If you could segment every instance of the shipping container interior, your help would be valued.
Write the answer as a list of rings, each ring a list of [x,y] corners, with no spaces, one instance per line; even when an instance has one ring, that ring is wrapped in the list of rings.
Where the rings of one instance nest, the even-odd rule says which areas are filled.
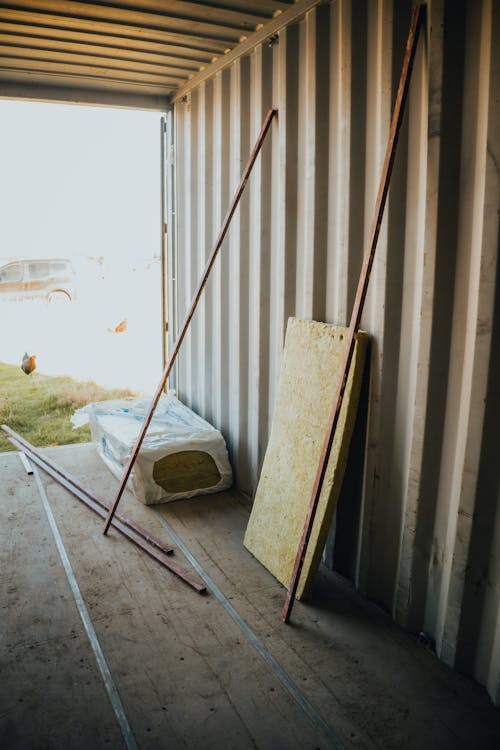
[[[359,439],[328,548],[328,560],[364,594],[387,609],[401,626],[430,637],[441,660],[478,678],[498,703],[500,626],[498,588],[499,482],[493,455],[498,407],[497,360],[493,343],[498,322],[498,214],[499,204],[498,141],[499,9],[496,3],[432,3],[428,7],[427,33],[417,52],[406,114],[362,323],[371,340],[371,366],[360,416]],[[233,226],[226,251],[205,296],[179,363],[179,391],[189,404],[219,427],[228,438],[239,487],[252,496],[257,485],[272,419],[287,320],[291,316],[346,325],[350,316],[378,188],[411,10],[409,4],[337,2],[321,5],[240,60],[175,97],[176,215],[179,308],[184,311],[234,186],[268,107],[276,105],[278,116]]]
[[[164,361],[172,351],[250,153],[269,109],[277,111],[168,381],[186,404],[220,430],[227,442],[241,507],[249,508],[258,486],[274,413],[287,324],[291,317],[345,326],[349,323],[372,222],[414,2],[410,0],[239,0],[233,3],[141,2],[94,3],[18,0],[0,7],[0,97],[161,110],[167,119],[162,144],[164,187],[161,239],[165,249],[164,313],[168,336]],[[418,638],[438,665],[479,684],[496,712],[500,702],[500,421],[500,362],[495,346],[500,328],[500,4],[494,0],[430,0],[417,48],[392,177],[361,324],[369,337],[369,354],[343,487],[325,551],[322,584],[327,591],[346,590],[383,610],[399,633]],[[391,747],[422,747],[417,734],[409,738],[404,720],[379,745],[371,731],[358,737],[338,708],[330,722],[326,702],[317,698],[329,727],[339,719],[339,736],[303,737],[304,742]],[[486,719],[492,733],[479,739],[472,719],[466,739],[447,736],[436,747],[496,746],[499,713]],[[169,519],[203,555],[203,541],[193,505]],[[252,586],[253,561],[244,575],[221,573],[236,601],[246,596],[237,584]],[[255,740],[252,729],[239,746],[278,747],[265,732]],[[318,655],[335,648],[335,627],[318,636]],[[226,531],[242,542],[242,522],[233,496],[234,527]],[[199,734],[194,741],[174,730],[174,746],[204,746]],[[246,565],[233,550],[225,552],[225,564]],[[286,635],[270,649],[276,659],[286,647]],[[275,623],[265,611],[267,629],[281,628],[278,605]],[[161,738],[148,744],[144,727],[144,747],[163,747]],[[208,502],[204,507],[204,524],[211,520]],[[180,610],[182,593],[170,605]],[[300,607],[301,627],[309,609]],[[217,661],[216,671],[230,667]]]

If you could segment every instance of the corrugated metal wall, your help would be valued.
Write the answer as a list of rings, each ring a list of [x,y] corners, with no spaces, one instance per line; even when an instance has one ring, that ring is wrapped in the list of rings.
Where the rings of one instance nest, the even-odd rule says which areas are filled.
[[[364,594],[390,610],[399,623],[434,640],[439,657],[485,684],[494,702],[500,702],[500,360],[500,305],[497,263],[499,240],[500,172],[500,3],[489,0],[433,0],[429,7],[427,39],[420,43],[411,86],[411,93],[363,322],[372,339],[369,393],[360,422],[345,492],[340,503],[331,558],[336,568],[351,578]],[[221,428],[229,444],[239,486],[250,494],[255,488],[267,442],[287,320],[290,315],[346,324],[351,309],[378,185],[412,6],[397,0],[339,0],[312,10],[306,17],[196,89],[175,104],[179,307],[181,318],[188,305],[242,169],[268,107],[280,109],[197,315],[179,363],[179,392],[191,406]]]

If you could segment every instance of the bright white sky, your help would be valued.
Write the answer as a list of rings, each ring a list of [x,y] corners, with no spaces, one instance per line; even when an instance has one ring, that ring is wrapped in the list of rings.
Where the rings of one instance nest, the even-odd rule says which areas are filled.
[[[160,190],[160,114],[126,110],[4,101],[0,101],[0,264],[13,258],[71,258],[77,275],[78,299],[61,308],[28,300],[0,304],[0,361],[19,364],[24,351],[36,354],[38,371],[50,375],[63,374],[109,386],[122,386],[152,394],[161,373]],[[125,318],[128,330],[117,335],[113,328]]]
[[[149,258],[159,254],[160,113],[8,101],[0,101],[0,257],[72,257],[76,255],[105,255],[110,258]]]

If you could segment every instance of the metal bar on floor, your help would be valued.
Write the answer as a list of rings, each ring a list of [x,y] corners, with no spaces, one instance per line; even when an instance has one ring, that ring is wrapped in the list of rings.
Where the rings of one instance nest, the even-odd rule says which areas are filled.
[[[31,465],[27,459],[25,454],[23,452],[19,452],[18,455],[25,470],[28,475],[29,475],[33,474],[33,470],[31,466]]]
[[[22,450],[27,449],[40,460],[43,464],[48,466],[63,479],[70,484],[80,493],[82,493],[95,504],[100,506],[106,513],[100,514],[104,518],[109,509],[109,504],[102,498],[89,490],[84,488],[65,470],[52,461],[24,438],[6,425],[1,425],[2,429],[22,446]],[[123,515],[116,514],[116,519],[123,525],[127,527],[150,544],[166,554],[171,554],[174,552],[173,548],[131,519]],[[23,454],[22,451],[19,455],[22,461]],[[82,501],[86,503],[86,499],[79,497]]]
[[[310,719],[324,735],[329,742],[332,750],[346,750],[345,746],[338,735],[327,723],[302,691],[274,657],[244,619],[238,613],[235,608],[204,569],[171,525],[158,510],[154,510],[156,515],[171,537],[206,584],[209,590],[221,604],[227,613],[240,629],[249,642],[289,693]]]
[[[115,684],[92,622],[89,612],[86,606],[68,556],[44,487],[38,472],[30,467],[35,479],[42,502],[65,573],[74,598],[76,606],[96,660],[104,685],[118,724],[122,733],[127,750],[139,750],[135,737],[128,721],[124,707]]]
[[[149,544],[143,539],[135,534],[115,517],[113,525],[121,534],[151,557],[173,573],[200,594],[206,593],[206,586],[198,579],[175,562],[168,556],[156,547]],[[53,468],[51,464],[25,446],[14,437],[9,437],[10,442],[19,450],[23,452],[29,459],[102,518],[106,518],[106,511],[90,497],[83,488],[78,488],[66,479]]]
[[[338,422],[355,345],[356,334],[359,328],[382,221],[397,145],[402,119],[404,112],[419,35],[426,18],[426,5],[422,4],[415,8],[411,21],[391,125],[389,137],[369,239],[360,276],[349,328],[346,337],[345,351],[341,369],[341,374],[336,390],[308,509],[295,561],[291,579],[281,616],[285,624],[289,621],[311,533]]]
[[[106,535],[122,495],[157,405],[173,366],[207,281],[243,192],[253,167],[277,110],[270,109],[267,114],[255,145],[251,153],[245,168],[229,209],[227,213],[197,289],[170,358],[164,370],[159,384],[151,403],[135,445],[128,460],[117,494],[108,514],[103,532]]]

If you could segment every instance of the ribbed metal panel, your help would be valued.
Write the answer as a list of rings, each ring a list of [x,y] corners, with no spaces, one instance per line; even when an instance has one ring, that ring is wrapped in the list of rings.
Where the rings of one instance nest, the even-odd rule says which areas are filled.
[[[441,659],[480,680],[495,702],[500,702],[500,391],[500,303],[497,278],[500,193],[500,4],[489,0],[463,2],[432,0],[427,35],[418,50],[407,111],[363,321],[372,341],[369,392],[358,427],[345,491],[340,504],[331,559],[369,597],[390,610],[398,622],[414,632],[426,632]],[[411,10],[410,4],[393,0],[339,0],[310,11],[307,16],[191,92],[175,105],[178,232],[179,309],[182,318],[267,107],[276,106],[280,112],[255,170],[178,365],[180,394],[191,406],[221,428],[228,441],[239,487],[254,492],[267,442],[281,360],[285,326],[289,315],[346,324],[351,310],[380,175]]]
[[[73,0],[10,0],[0,3],[0,97],[58,100],[165,109],[170,96],[188,81],[245,43],[281,14],[295,13],[292,0],[244,0],[216,3],[181,0],[116,0],[112,2]]]

